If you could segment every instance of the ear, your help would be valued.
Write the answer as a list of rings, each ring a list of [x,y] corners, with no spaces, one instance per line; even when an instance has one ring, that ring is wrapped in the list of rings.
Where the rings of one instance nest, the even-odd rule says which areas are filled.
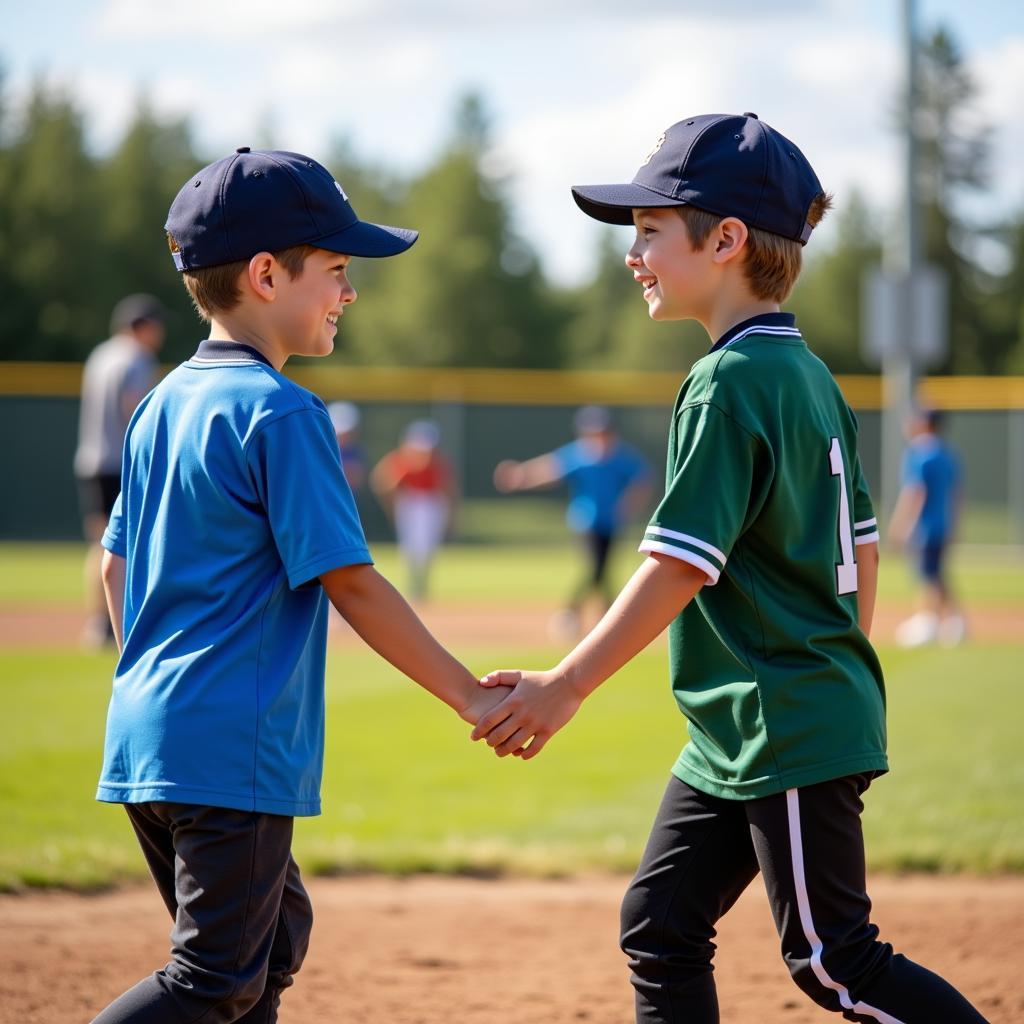
[[[721,220],[709,240],[714,248],[712,257],[714,262],[724,264],[737,257],[742,251],[748,237],[748,229],[744,222],[734,217],[726,217]]]
[[[265,301],[272,302],[276,296],[276,277],[281,268],[271,253],[267,252],[259,252],[250,259],[247,270],[247,280],[254,293]]]

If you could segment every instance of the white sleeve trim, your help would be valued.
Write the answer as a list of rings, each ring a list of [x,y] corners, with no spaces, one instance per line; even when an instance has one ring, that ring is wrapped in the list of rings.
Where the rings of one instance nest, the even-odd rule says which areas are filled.
[[[880,541],[880,534],[877,530],[870,534],[855,537],[855,546],[857,546]]]
[[[877,517],[854,523],[854,529],[857,530],[877,525]]]
[[[638,548],[639,552],[644,553],[656,552],[668,555],[693,565],[703,571],[708,577],[708,585],[714,585],[719,581],[720,570],[711,563],[699,555],[676,546],[645,539]]]
[[[714,546],[696,537],[669,529],[652,525],[648,525],[646,532],[682,541],[712,554],[724,565],[727,560],[727,556]]]

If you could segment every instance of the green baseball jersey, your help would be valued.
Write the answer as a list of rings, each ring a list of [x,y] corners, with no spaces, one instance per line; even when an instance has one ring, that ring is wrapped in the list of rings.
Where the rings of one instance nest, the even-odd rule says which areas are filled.
[[[669,628],[672,687],[688,723],[689,740],[672,771],[698,790],[725,798],[750,799],[858,772],[886,770],[884,684],[877,656],[858,624],[856,546],[879,538],[857,451],[857,424],[831,373],[806,345],[788,314],[767,314],[737,325],[692,367],[675,403],[669,437],[666,493],[648,527],[640,550],[676,557],[703,569],[709,581]]]

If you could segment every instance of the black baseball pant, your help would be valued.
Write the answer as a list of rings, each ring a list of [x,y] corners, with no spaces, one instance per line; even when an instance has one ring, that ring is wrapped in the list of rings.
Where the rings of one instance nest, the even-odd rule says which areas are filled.
[[[168,964],[124,993],[95,1018],[93,1024],[228,1024],[275,1024],[281,992],[290,985],[306,953],[312,922],[311,906],[290,851],[293,828],[292,817],[172,803],[157,802],[125,806],[163,900],[173,918],[172,957]]]
[[[607,604],[611,603],[613,596],[609,589],[607,570],[609,558],[615,539],[615,535],[590,529],[584,535],[584,539],[588,561],[586,574],[573,594],[570,603],[570,608],[578,611],[590,593],[598,592]]]
[[[623,900],[621,947],[629,955],[639,1024],[718,1024],[719,1014],[712,964],[716,924],[760,871],[767,889],[785,963],[798,986],[818,1004],[848,1020],[876,1024],[985,1024],[984,1019],[947,981],[893,951],[870,921],[861,826],[862,796],[871,776],[854,775],[756,800],[734,801],[708,796],[673,777],[663,798],[640,867]]]

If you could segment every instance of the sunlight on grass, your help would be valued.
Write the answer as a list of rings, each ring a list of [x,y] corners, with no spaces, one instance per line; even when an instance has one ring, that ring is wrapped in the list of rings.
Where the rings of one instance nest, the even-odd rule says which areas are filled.
[[[307,870],[461,871],[560,874],[591,868],[625,870],[636,863],[673,760],[684,741],[684,724],[669,695],[664,651],[653,647],[597,692],[537,761],[498,760],[484,746],[467,743],[468,726],[367,650],[343,648],[330,651],[327,690],[328,717],[323,816],[298,821],[295,852]],[[1019,648],[994,647],[912,652],[882,651],[888,675],[891,774],[876,781],[867,795],[865,822],[872,868],[1024,872],[1024,759],[1020,759],[1019,721],[1024,711]],[[0,819],[5,822],[0,857],[0,887],[63,884],[86,889],[146,874],[123,811],[93,802],[113,660],[108,656],[61,652],[0,652],[0,682],[5,692],[5,715],[0,723]],[[476,649],[468,660],[474,671],[502,663],[549,665],[559,652]]]

